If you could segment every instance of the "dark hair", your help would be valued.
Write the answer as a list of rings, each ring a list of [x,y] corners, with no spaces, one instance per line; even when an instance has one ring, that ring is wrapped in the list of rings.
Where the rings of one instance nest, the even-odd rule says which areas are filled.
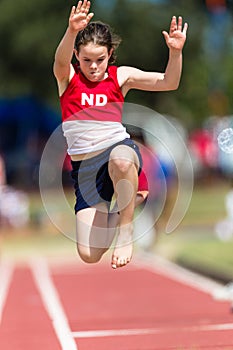
[[[116,50],[119,45],[121,41],[121,38],[117,35],[113,33],[109,25],[98,21],[99,22],[92,22],[87,25],[83,30],[79,32],[76,38],[75,43],[75,48],[78,52],[81,45],[86,45],[91,42],[97,45],[104,46],[106,46],[108,50],[109,53],[112,48],[113,52],[109,60],[110,64],[115,62],[116,58],[115,50]]]

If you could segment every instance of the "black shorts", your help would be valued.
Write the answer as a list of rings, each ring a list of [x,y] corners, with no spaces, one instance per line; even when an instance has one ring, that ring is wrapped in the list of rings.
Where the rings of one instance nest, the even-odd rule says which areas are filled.
[[[128,138],[115,144],[99,154],[91,158],[80,161],[71,161],[72,169],[71,176],[74,181],[75,195],[76,193],[75,213],[83,209],[91,207],[101,202],[106,202],[109,208],[114,192],[113,184],[109,175],[108,168],[109,157],[111,152],[116,146],[121,145],[126,145],[134,149],[139,159],[139,175],[142,167],[142,158],[140,153],[139,148],[130,138]]]

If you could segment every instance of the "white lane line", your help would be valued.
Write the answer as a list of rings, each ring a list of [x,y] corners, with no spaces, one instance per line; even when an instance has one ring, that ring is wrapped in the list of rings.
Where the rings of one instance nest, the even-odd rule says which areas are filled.
[[[135,259],[134,265],[136,265],[140,270],[140,268],[163,275],[169,278],[182,283],[196,289],[211,295],[213,297],[216,290],[223,288],[223,284],[221,284],[211,279],[194,272],[192,272],[164,258],[154,254],[143,254],[142,256],[138,255],[138,259]]]
[[[59,341],[63,350],[78,350],[76,343],[73,338],[71,330],[69,326],[67,318],[63,308],[58,294],[56,290],[50,275],[48,266],[44,259],[31,260],[30,265],[35,282],[41,296],[44,306],[52,320],[53,326]]]
[[[102,330],[82,331],[76,331],[72,333],[74,338],[90,338],[103,337],[122,336],[139,335],[154,334],[159,332],[158,330],[154,329],[120,329],[116,330]]]
[[[136,329],[127,329],[103,330],[81,331],[77,331],[72,333],[74,338],[87,338],[110,337],[125,336],[146,335],[150,335],[166,333],[173,332],[191,332],[222,331],[233,331],[233,323],[227,323],[225,324],[216,324],[199,326],[185,327],[177,328],[173,327],[171,328],[167,327],[161,328]]]
[[[6,301],[9,289],[13,274],[14,268],[13,263],[10,262],[6,260],[4,260],[0,262],[0,324],[1,324],[3,313],[4,308]]]
[[[220,324],[212,325],[208,325],[200,327],[201,329],[199,330],[210,331],[218,331],[229,330],[233,330],[233,323],[228,323],[224,324]]]

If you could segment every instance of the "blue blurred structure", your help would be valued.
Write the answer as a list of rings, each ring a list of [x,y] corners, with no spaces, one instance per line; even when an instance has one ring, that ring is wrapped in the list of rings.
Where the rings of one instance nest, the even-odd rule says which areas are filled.
[[[226,82],[224,78],[223,69],[225,60],[230,48],[231,43],[230,42],[232,26],[232,18],[231,14],[227,5],[227,1],[223,0],[206,0],[206,5],[208,17],[208,24],[205,31],[204,36],[204,51],[208,60],[209,70],[209,86],[210,90],[222,89],[223,91],[226,87]]]
[[[104,8],[105,9],[109,9],[109,10],[113,9],[116,4],[118,0],[110,0],[112,1],[106,0],[98,0],[98,5]],[[144,0],[144,2],[146,2],[158,4],[166,4],[170,2],[170,0]],[[139,0],[128,0],[131,2],[142,2]]]
[[[204,32],[203,48],[208,66],[208,103],[210,115],[221,117],[223,117],[231,113],[230,108],[230,101],[227,93],[228,89],[228,62],[232,48],[232,14],[230,1],[225,0],[205,0],[205,4],[207,12],[207,25]]]
[[[157,4],[164,4],[170,2],[170,0],[145,0],[143,1]],[[140,2],[138,1],[142,2],[139,0],[129,0],[132,2],[137,2],[135,1]]]
[[[36,179],[36,169],[38,169],[41,155],[45,144],[49,136],[60,123],[60,118],[59,114],[49,107],[43,104],[34,97],[32,96],[25,96],[12,99],[0,99],[0,152],[4,157],[6,165],[7,179],[9,183],[18,184],[25,186],[30,186],[35,185]]]

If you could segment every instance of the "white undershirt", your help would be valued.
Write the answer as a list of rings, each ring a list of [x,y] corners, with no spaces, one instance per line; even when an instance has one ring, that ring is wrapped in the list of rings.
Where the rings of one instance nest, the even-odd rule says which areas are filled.
[[[109,147],[118,142],[130,137],[125,128],[121,123],[117,122],[111,122],[109,121],[105,122],[101,121],[81,120],[75,120],[73,121],[66,121],[62,123],[62,127],[64,135],[66,139],[68,147],[67,152],[70,155],[74,155],[88,153],[98,151]]]

